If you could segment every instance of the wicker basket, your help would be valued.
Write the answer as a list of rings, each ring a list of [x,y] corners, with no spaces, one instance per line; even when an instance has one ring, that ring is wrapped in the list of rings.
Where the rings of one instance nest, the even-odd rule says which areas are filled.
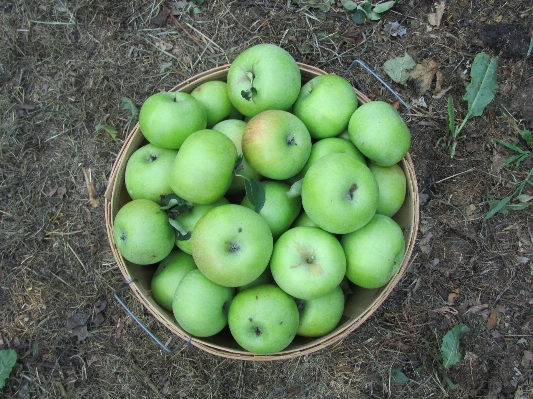
[[[415,241],[419,222],[419,204],[417,184],[414,168],[408,153],[400,163],[407,178],[407,194],[404,204],[394,217],[404,232],[406,247],[405,256],[397,272],[388,284],[378,289],[365,289],[351,286],[353,292],[347,299],[343,317],[335,330],[323,337],[312,339],[297,336],[287,348],[280,352],[269,355],[255,355],[242,349],[231,336],[227,328],[217,335],[207,338],[190,337],[177,323],[172,313],[158,305],[151,293],[150,283],[157,266],[139,266],[126,261],[119,253],[114,243],[112,231],[114,218],[120,207],[131,200],[125,188],[124,175],[127,161],[133,152],[146,142],[137,124],[127,137],[112,168],[105,200],[105,214],[108,237],[112,251],[125,281],[131,282],[129,286],[136,297],[154,317],[176,335],[198,348],[215,355],[235,359],[259,361],[287,359],[314,352],[340,341],[357,328],[381,305],[402,277],[408,265]],[[190,92],[199,85],[210,80],[226,80],[229,64],[199,74],[174,87],[172,91]],[[298,64],[301,71],[303,84],[318,75],[326,74],[322,70],[303,64]],[[357,96],[360,103],[365,103],[371,101],[363,94],[356,89]]]

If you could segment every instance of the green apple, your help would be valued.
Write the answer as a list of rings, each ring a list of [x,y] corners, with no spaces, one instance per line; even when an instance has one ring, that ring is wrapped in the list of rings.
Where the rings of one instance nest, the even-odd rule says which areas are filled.
[[[314,299],[325,295],[337,287],[344,277],[346,270],[346,258],[342,246],[335,236],[317,227],[294,227],[282,234],[274,245],[270,266],[273,278],[278,286],[290,295],[300,299]]]
[[[161,261],[156,271],[151,280],[151,287],[152,293],[156,301],[165,309],[172,310],[172,303],[176,289],[181,280],[189,271],[197,269],[192,256],[179,250],[173,250],[170,254]]]
[[[205,82],[196,87],[190,94],[204,106],[207,116],[207,128],[211,128],[219,122],[229,117],[234,115],[238,112],[229,99],[227,87],[227,83],[223,81],[214,80]]]
[[[239,156],[243,155],[242,148],[242,139],[244,132],[246,122],[236,119],[227,119],[216,124],[213,128],[213,130],[219,131],[229,137],[235,145]],[[227,192],[229,195],[243,193],[245,190],[245,179],[255,178],[259,179],[261,178],[260,174],[251,167],[247,161],[243,157],[239,169],[234,176]]]
[[[242,146],[244,157],[252,167],[261,175],[271,179],[282,180],[290,178],[300,172],[310,156],[312,143],[310,135],[304,124],[294,115],[288,112],[279,110],[267,110],[255,116],[247,123],[242,140]]]
[[[263,111],[272,109],[287,110],[292,106],[299,94],[301,86],[301,73],[295,60],[287,51],[278,46],[271,44],[259,44],[248,48],[239,54],[231,64],[227,74],[228,93],[230,100],[238,111],[247,116],[253,116]]]
[[[161,261],[171,252],[174,247],[175,237],[175,232],[173,228],[169,223],[168,216],[165,211],[161,210],[159,205],[151,200],[141,199],[137,199],[126,203],[116,214],[112,228],[113,232],[113,239],[116,246],[121,255],[127,260],[133,263],[141,265],[153,264]]]
[[[344,293],[340,286],[336,286],[332,291],[325,295],[315,299],[307,300],[297,299],[296,301],[299,311],[299,325],[297,335],[308,337],[321,337],[331,332],[335,329],[342,317],[344,309]]]
[[[299,321],[298,309],[294,299],[277,286],[266,284],[247,289],[236,294],[230,306],[228,316],[228,323],[230,331],[236,342],[246,350],[256,354],[273,354],[286,348],[293,340],[297,332]]]
[[[319,140],[312,145],[310,157],[302,170],[303,176],[312,164],[318,159],[330,153],[345,153],[355,158],[364,163],[366,163],[366,159],[352,142],[339,137],[332,137]]]
[[[318,227],[309,217],[305,212],[306,211],[302,210],[299,215],[294,222],[292,226],[293,227],[300,227],[304,226],[311,227]]]
[[[348,154],[342,153],[333,153],[324,156],[313,163],[305,175],[302,187],[302,201],[303,207],[310,219],[323,229],[334,234],[345,234],[356,230],[368,223],[376,212],[379,192],[376,180],[366,165]]]
[[[378,288],[386,284],[398,269],[403,259],[405,248],[404,236],[401,229],[395,221],[388,216],[376,214],[367,225],[356,231],[342,236],[341,243],[346,254],[347,264],[346,277],[356,285],[365,288]]]
[[[196,224],[191,239],[192,255],[198,268],[211,280],[223,286],[236,287],[250,283],[261,275],[267,266],[272,253],[273,243],[272,233],[266,221],[257,213],[243,206],[235,204],[228,204],[215,207],[200,218]]]
[[[349,123],[348,129],[351,140],[364,155],[377,165],[382,166],[389,166],[397,163],[405,156],[409,149],[411,142],[411,135],[409,130],[405,123],[395,108],[391,105],[383,101],[371,101],[358,107],[351,117]]]
[[[169,174],[168,180],[171,188],[177,195],[189,202],[200,204],[207,204],[216,201],[225,195],[233,177],[233,171],[237,157],[237,150],[231,139],[216,130],[205,129],[194,132],[184,141],[175,159]]]
[[[198,270],[192,270],[184,276],[178,285],[172,303],[172,309],[175,317],[180,326],[189,334],[199,337],[208,337],[216,334],[222,330],[227,324],[228,309],[234,296],[234,288],[221,286],[213,282],[206,277]]]
[[[274,239],[277,239],[281,234],[287,230],[298,216],[301,210],[301,200],[300,196],[290,197],[287,194],[290,189],[289,185],[279,181],[269,180],[263,180],[262,184],[265,194],[265,202],[259,213],[267,222],[272,232]],[[246,195],[240,204],[253,210],[254,206],[250,201]]]
[[[207,114],[202,104],[189,94],[181,92],[160,92],[152,95],[146,99],[141,108],[139,115],[139,124],[141,131],[146,139],[151,143],[162,148],[178,149],[187,137],[194,132],[198,130],[205,129],[207,125]]]
[[[177,150],[161,148],[151,144],[147,144],[135,150],[128,160],[126,166],[124,178],[127,191],[132,199],[139,199],[143,198],[159,203],[162,195],[168,194],[172,192],[167,179],[169,171],[178,152]]]
[[[355,91],[350,83],[343,77],[332,74],[316,76],[302,86],[298,97],[294,104],[293,113],[303,121],[314,139],[320,139],[337,136],[347,128],[350,118],[357,107],[358,101]]]
[[[181,214],[177,215],[174,219],[180,224],[185,231],[192,233],[197,222],[205,213],[219,205],[228,204],[229,202],[224,196],[218,200],[214,202],[207,204],[193,204],[188,213]],[[180,237],[177,237],[176,242],[177,247],[188,254],[192,254],[191,243],[191,238],[185,240],[177,239]]]
[[[389,166],[379,166],[373,163],[369,163],[369,168],[375,177],[379,187],[379,191],[378,204],[376,213],[385,215],[391,217],[398,211],[404,202],[406,195],[406,178],[403,169],[397,164]]]
[[[271,272],[269,267],[267,267],[261,275],[256,279],[250,283],[247,284],[239,287],[236,287],[236,292],[239,292],[244,290],[248,288],[255,287],[260,285],[273,283],[272,276]]]

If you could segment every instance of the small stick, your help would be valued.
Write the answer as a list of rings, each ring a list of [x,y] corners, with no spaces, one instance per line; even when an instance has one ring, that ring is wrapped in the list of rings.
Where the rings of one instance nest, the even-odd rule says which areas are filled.
[[[86,273],[87,273],[87,270],[83,262],[82,261],[70,245],[71,244],[67,243],[68,248],[69,248],[76,258],[83,268]]]
[[[97,197],[96,191],[92,177],[90,169],[84,168],[82,168],[85,179],[91,204],[93,207],[97,207],[100,205],[100,201]]]

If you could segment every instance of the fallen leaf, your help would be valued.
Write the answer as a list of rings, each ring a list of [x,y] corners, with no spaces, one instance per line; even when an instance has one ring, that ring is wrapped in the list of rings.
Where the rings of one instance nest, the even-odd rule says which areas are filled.
[[[422,95],[430,90],[432,82],[436,73],[437,69],[437,64],[434,60],[430,59],[424,59],[421,63],[414,66],[409,73],[409,78],[415,82],[418,89],[417,91],[418,95]]]
[[[65,187],[59,187],[56,192],[58,198],[63,198],[66,193],[66,191],[67,191]]]
[[[94,309],[95,314],[97,314],[101,312],[106,308],[107,304],[108,303],[106,299],[102,299],[104,300],[99,301],[95,304]]]
[[[105,320],[104,317],[102,313],[98,313],[93,318],[91,322],[91,324],[94,328],[98,328]]]
[[[97,197],[96,188],[95,190],[94,182],[92,178],[92,174],[90,168],[83,168],[82,170],[84,175],[87,188],[89,197],[91,204],[93,207],[97,207],[100,205],[100,201]]]
[[[92,334],[88,332],[87,327],[86,325],[81,325],[74,327],[72,330],[71,336],[76,336],[78,340],[78,342],[80,342],[92,336]]]
[[[47,197],[51,197],[57,192],[57,188],[52,188],[45,193],[45,194]]]
[[[76,327],[85,325],[90,315],[82,313],[78,313],[68,317],[66,323],[66,328],[70,330]]]
[[[429,255],[430,252],[432,248],[431,240],[433,237],[433,233],[429,232],[420,240],[419,245],[420,249],[424,254]]]
[[[413,68],[416,64],[412,57],[409,54],[405,53],[403,57],[398,57],[389,60],[384,63],[383,66],[384,71],[391,77],[391,79],[398,83],[403,84],[409,79],[409,70]]]
[[[170,9],[163,5],[161,10],[158,15],[151,20],[152,23],[157,26],[163,26],[166,22],[171,12]]]
[[[386,26],[384,27],[384,31],[390,35],[395,37],[398,36],[402,36],[406,34],[408,29],[404,26],[395,21],[396,22],[388,22]]]
[[[531,364],[533,360],[533,352],[526,350],[524,350],[524,353],[521,362],[522,366],[527,370],[531,368]]]
[[[91,255],[95,255],[98,251],[98,246],[94,244],[91,244],[90,249]]]
[[[438,27],[441,23],[445,7],[445,1],[441,1],[440,3],[436,5],[436,9],[435,13],[432,13],[428,14],[428,21],[430,25]]]
[[[97,354],[94,354],[88,359],[87,364],[89,367],[92,364],[96,363],[101,361],[102,358],[101,355]]]
[[[173,44],[170,43],[165,41],[156,41],[155,43],[156,47],[157,47],[164,51],[168,51],[172,49],[173,48]]]
[[[497,326],[499,318],[499,310],[496,308],[494,308],[490,313],[489,317],[487,321],[487,326],[490,330],[491,329]]]
[[[436,80],[434,92],[434,95],[438,94],[441,90],[442,92],[442,85],[444,81],[444,76],[442,72],[438,70],[436,72]]]
[[[454,304],[456,300],[460,297],[460,288],[457,288],[453,290],[448,294],[448,303],[450,304]]]
[[[482,305],[477,305],[473,306],[466,311],[465,314],[465,315],[470,313],[475,314],[476,314],[488,308],[488,305],[486,304],[480,304]]]

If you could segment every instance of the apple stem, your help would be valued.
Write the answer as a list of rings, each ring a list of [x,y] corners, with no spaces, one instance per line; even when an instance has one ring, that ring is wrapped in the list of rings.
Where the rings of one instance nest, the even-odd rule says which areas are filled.
[[[353,184],[350,188],[347,194],[346,193],[346,198],[349,200],[353,200],[354,198],[354,193],[358,188],[357,184]]]

